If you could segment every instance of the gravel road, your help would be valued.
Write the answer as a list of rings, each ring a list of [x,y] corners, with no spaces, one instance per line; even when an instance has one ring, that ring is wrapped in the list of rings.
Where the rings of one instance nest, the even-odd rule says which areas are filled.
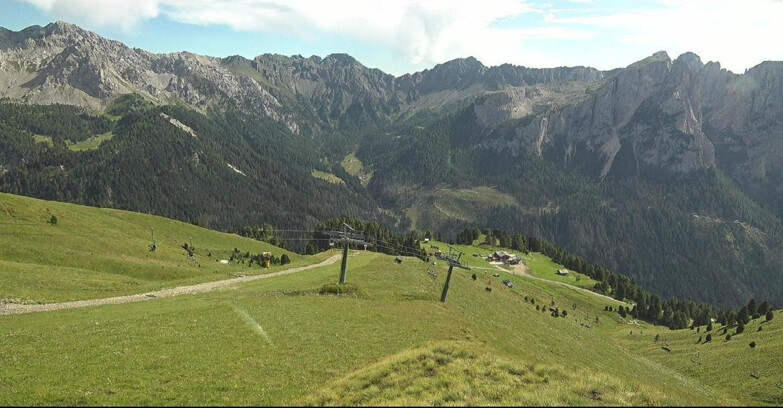
[[[34,304],[30,305],[16,304],[0,304],[0,315],[11,315],[51,311],[95,306],[128,303],[146,301],[159,298],[202,293],[239,284],[246,282],[286,275],[333,264],[342,258],[339,254],[331,257],[317,264],[291,268],[282,271],[261,275],[246,276],[217,281],[207,282],[195,285],[175,287],[147,293],[106,298],[46,304]]]
[[[548,283],[549,284],[554,284],[563,286],[574,290],[579,291],[595,296],[603,298],[614,303],[620,303],[625,304],[625,302],[621,302],[613,298],[590,290],[585,288],[579,287],[563,282],[555,281],[537,277],[532,275],[528,271],[529,267],[525,265],[517,264],[512,271],[495,266],[494,268],[484,267],[475,267],[472,269],[493,270],[497,270],[524,277],[530,279]]]

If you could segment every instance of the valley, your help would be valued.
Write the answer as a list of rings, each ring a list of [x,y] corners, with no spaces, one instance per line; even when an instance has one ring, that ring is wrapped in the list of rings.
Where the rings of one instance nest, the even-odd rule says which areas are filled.
[[[488,67],[472,57],[455,59],[415,73],[395,76],[365,66],[348,54],[306,57],[269,54],[217,58],[189,53],[155,54],[102,37],[73,24],[58,22],[0,34],[0,77],[4,82],[0,120],[0,191],[51,200],[150,213],[224,231],[269,224],[281,229],[308,230],[322,220],[346,216],[377,222],[402,232],[417,229],[453,236],[467,223],[545,238],[592,261],[621,272],[660,294],[736,307],[755,297],[783,303],[783,232],[780,167],[780,63],[766,61],[739,75],[688,52],[674,58],[662,51],[622,68],[603,70],[587,67],[531,68],[506,64]],[[285,245],[303,253],[304,243],[294,240]]]

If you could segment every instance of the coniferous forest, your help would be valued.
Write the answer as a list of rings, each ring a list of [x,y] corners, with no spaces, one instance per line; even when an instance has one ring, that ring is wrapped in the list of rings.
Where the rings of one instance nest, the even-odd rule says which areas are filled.
[[[88,114],[79,108],[61,105],[33,106],[0,103],[0,158],[5,165],[0,178],[0,191],[33,197],[144,212],[169,217],[221,230],[251,233],[252,227],[267,224],[279,230],[318,231],[326,220],[343,217],[364,221],[375,231],[405,235],[412,226],[405,209],[417,205],[418,191],[445,186],[456,188],[491,186],[515,198],[515,205],[490,205],[470,215],[480,228],[499,229],[554,243],[587,262],[614,270],[657,295],[735,307],[754,297],[782,302],[783,283],[774,277],[783,266],[783,230],[778,213],[745,195],[728,176],[714,168],[686,176],[661,173],[654,177],[614,175],[599,181],[577,171],[567,171],[544,158],[519,159],[472,147],[477,130],[470,129],[458,113],[435,119],[416,117],[390,128],[370,127],[365,133],[347,132],[338,137],[294,133],[277,121],[230,109],[202,112],[176,105],[153,105],[134,95],[120,98],[101,115]],[[338,164],[355,145],[356,156],[373,167],[374,175],[366,186]],[[465,221],[447,219],[432,225],[416,225],[448,237],[463,230]],[[323,249],[323,241],[287,240],[283,233],[276,244],[304,253]],[[112,136],[92,149],[72,149],[72,145],[108,134]],[[332,183],[313,176],[314,170],[334,175],[342,182]],[[399,244],[413,248],[412,237]],[[187,127],[174,126],[172,119]]]

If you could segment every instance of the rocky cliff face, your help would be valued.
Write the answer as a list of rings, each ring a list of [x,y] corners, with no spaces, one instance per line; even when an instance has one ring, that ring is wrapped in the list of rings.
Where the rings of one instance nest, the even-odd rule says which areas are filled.
[[[94,111],[101,110],[117,96],[129,93],[137,93],[157,102],[181,100],[198,109],[232,104],[248,112],[256,112],[287,123],[294,132],[298,126],[291,119],[282,114],[281,103],[251,78],[233,75],[221,65],[220,60],[188,53],[157,55],[138,49],[131,49],[121,43],[109,40],[70,24],[59,22],[42,27],[34,26],[17,33],[5,31],[0,38],[0,96],[28,103],[60,103],[78,105]]]
[[[665,53],[658,53],[621,70],[612,77],[608,78],[596,89],[590,92],[579,102],[540,116],[494,140],[486,140],[485,145],[492,148],[508,150],[513,154],[544,155],[563,166],[581,169],[594,176],[603,178],[611,173],[637,175],[646,167],[654,167],[676,172],[687,172],[714,165],[714,148],[703,132],[699,84],[693,77],[694,65],[701,65],[696,56],[685,55],[672,62]]]
[[[364,66],[346,54],[307,58],[264,54],[250,60],[240,57],[218,59],[188,53],[154,54],[106,39],[71,24],[58,22],[43,27],[33,26],[19,32],[0,30],[0,97],[28,103],[67,103],[99,111],[120,95],[134,92],[160,104],[178,100],[200,110],[233,108],[268,117],[285,124],[292,131],[320,132],[351,129],[361,132],[398,122],[416,115],[440,115],[467,107],[478,133],[469,139],[477,146],[517,156],[533,155],[545,157],[565,168],[581,171],[597,178],[620,177],[662,171],[682,174],[718,165],[759,193],[783,200],[780,172],[783,167],[783,123],[778,119],[783,112],[783,63],[765,62],[740,76],[720,68],[718,63],[703,64],[697,55],[685,53],[673,61],[662,51],[622,69],[605,72],[586,67],[536,69],[507,65],[487,68],[474,58],[457,59],[421,72],[396,77]]]
[[[67,23],[56,22],[43,27],[33,26],[19,32],[0,30],[0,96],[28,103],[61,103],[78,105],[99,112],[120,94],[138,93],[155,102],[182,101],[204,112],[208,108],[237,107],[246,112],[262,114],[282,122],[295,132],[303,122],[315,122],[309,129],[317,131],[344,126],[378,126],[425,111],[442,112],[484,93],[534,85],[545,86],[573,82],[589,82],[602,78],[602,72],[587,67],[543,69],[532,69],[507,65],[489,68],[473,58],[457,59],[422,72],[396,77],[364,66],[350,56],[343,54],[307,58],[264,54],[250,60],[238,56],[219,59],[184,52],[160,55],[129,47]]]

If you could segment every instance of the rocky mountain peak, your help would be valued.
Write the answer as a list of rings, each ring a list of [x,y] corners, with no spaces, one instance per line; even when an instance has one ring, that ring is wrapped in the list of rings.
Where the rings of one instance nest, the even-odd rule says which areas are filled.
[[[362,65],[354,58],[348,54],[344,53],[333,53],[328,55],[324,59],[324,61],[333,61],[338,64],[347,66],[350,65]]]
[[[692,71],[699,71],[704,65],[701,60],[699,56],[691,52],[687,52],[680,55],[674,62],[674,64],[682,64],[688,67]]]
[[[83,35],[91,32],[85,30],[78,26],[64,21],[56,21],[45,26],[44,31],[49,35],[59,35],[63,36],[74,35]]]

